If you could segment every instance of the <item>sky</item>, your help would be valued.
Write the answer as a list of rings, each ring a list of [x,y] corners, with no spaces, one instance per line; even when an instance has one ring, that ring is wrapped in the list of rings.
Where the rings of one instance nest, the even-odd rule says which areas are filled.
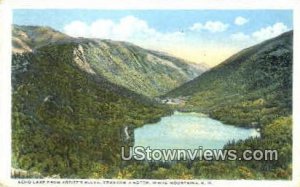
[[[69,9],[18,9],[13,11],[13,23],[20,25],[29,25],[48,26],[74,37],[99,38],[130,42],[145,48],[167,52],[175,56],[197,63],[205,63],[210,66],[215,66],[242,49],[276,36],[282,33],[293,29],[293,12],[290,10],[91,10]]]

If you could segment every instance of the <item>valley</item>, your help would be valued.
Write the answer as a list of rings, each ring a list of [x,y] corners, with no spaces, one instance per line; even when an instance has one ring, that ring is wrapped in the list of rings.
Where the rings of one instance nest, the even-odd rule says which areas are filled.
[[[13,34],[12,78],[12,166],[23,171],[36,172],[45,177],[57,175],[61,178],[107,178],[130,179],[134,178],[177,179],[290,179],[292,175],[292,82],[293,32],[289,31],[277,37],[243,50],[211,69],[204,65],[197,65],[162,52],[145,49],[130,43],[118,41],[71,37],[47,27],[14,25]],[[161,123],[177,111],[203,113],[210,117],[208,121],[218,120],[222,123],[234,125],[232,129],[256,128],[261,129],[261,136],[247,136],[222,144],[223,149],[275,149],[279,151],[280,159],[274,162],[236,161],[211,161],[179,162],[174,164],[157,162],[149,163],[125,162],[120,159],[120,146],[134,146],[134,130],[141,128],[146,128],[145,124]],[[192,126],[191,132],[197,127]],[[153,136],[157,135],[154,129]]]

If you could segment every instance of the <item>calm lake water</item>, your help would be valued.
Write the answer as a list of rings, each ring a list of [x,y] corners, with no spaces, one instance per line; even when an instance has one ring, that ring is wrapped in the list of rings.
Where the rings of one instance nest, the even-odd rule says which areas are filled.
[[[226,125],[219,121],[210,118],[205,115],[198,113],[187,113],[175,112],[172,116],[164,117],[160,122],[153,124],[147,124],[140,128],[135,129],[134,133],[135,139],[135,146],[143,146],[145,147],[150,146],[151,149],[196,149],[201,146],[205,149],[222,149],[225,144],[230,140],[235,140],[246,139],[252,137],[260,136],[260,133],[255,130],[257,129],[249,129],[237,127],[230,125]]]

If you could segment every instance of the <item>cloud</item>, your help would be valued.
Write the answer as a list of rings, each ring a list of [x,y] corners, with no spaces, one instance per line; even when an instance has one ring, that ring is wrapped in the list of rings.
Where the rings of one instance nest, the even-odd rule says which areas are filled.
[[[88,37],[90,36],[91,37],[109,38],[110,34],[114,27],[114,23],[110,20],[98,20],[92,23],[92,24],[88,26],[89,30],[85,35]]]
[[[190,28],[191,31],[197,31],[206,30],[214,33],[217,32],[222,32],[226,30],[230,26],[227,24],[225,24],[219,21],[208,21],[204,24],[200,23],[194,23]]]
[[[245,34],[242,32],[238,32],[238,33],[233,34],[229,37],[233,40],[238,41],[248,41],[250,38],[250,36]]]
[[[236,17],[234,23],[237,25],[242,25],[246,24],[249,20],[243,17],[239,16],[240,17]]]
[[[242,32],[235,33],[230,36],[231,40],[233,41],[240,42],[244,42],[249,44],[253,44],[259,42],[275,37],[289,30],[289,29],[285,24],[281,22],[278,22],[274,24],[273,25],[262,28],[249,34],[245,34]]]
[[[64,27],[64,32],[72,36],[77,37],[86,35],[86,34],[88,31],[88,26],[84,23],[80,21],[74,21]]]
[[[283,33],[284,32],[288,31],[288,27],[283,23],[281,22],[277,22],[279,23],[275,23],[274,25],[263,28],[257,31],[252,33],[252,37],[255,39],[260,41],[277,36]]]
[[[171,32],[165,33],[159,32],[153,28],[150,27],[146,21],[133,16],[127,16],[122,18],[118,21],[113,21],[109,19],[99,19],[88,25],[83,22],[79,21],[74,21],[68,24],[64,28],[64,32],[69,35],[75,37],[80,37],[97,38],[128,41],[134,42],[137,41],[149,40],[154,41],[161,41],[178,40],[183,38],[184,33],[178,32]]]

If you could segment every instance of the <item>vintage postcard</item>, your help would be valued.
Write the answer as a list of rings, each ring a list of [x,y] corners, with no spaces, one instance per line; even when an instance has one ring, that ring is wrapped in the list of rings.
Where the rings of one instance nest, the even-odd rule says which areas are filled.
[[[196,3],[188,0],[186,4],[178,2],[170,8],[162,1],[143,4],[137,1],[132,4],[115,4],[103,1],[88,1],[82,6],[82,1],[69,5],[67,1],[42,3],[35,1],[24,3],[2,2],[1,8],[3,24],[1,34],[1,52],[3,56],[1,98],[3,145],[4,150],[1,183],[5,186],[58,186],[62,185],[81,186],[239,186],[299,186],[299,171],[297,127],[297,88],[296,78],[298,54],[294,51],[299,32],[295,23],[298,18],[299,10],[295,8],[299,3],[292,1],[288,3],[265,1],[271,3],[255,3],[239,7],[225,1],[218,6],[212,2],[205,7],[205,2]]]

